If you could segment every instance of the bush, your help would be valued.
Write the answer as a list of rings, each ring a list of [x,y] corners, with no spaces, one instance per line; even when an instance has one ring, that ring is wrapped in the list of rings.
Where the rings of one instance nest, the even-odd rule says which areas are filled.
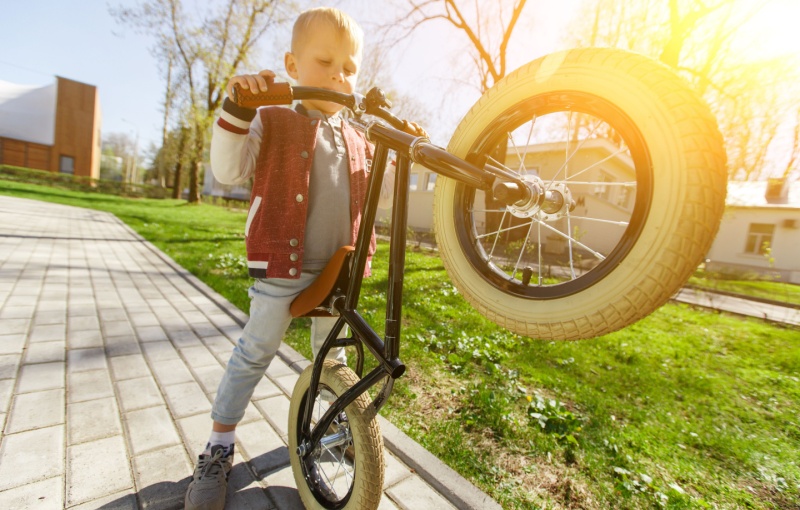
[[[102,193],[128,197],[147,198],[166,198],[170,196],[172,190],[149,185],[143,185],[91,178],[60,173],[6,165],[0,165],[0,179],[11,181],[48,186],[77,191]]]

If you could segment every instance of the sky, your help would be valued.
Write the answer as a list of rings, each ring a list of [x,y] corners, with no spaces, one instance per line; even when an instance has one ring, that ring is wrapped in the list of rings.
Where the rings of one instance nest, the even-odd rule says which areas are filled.
[[[100,96],[103,135],[122,132],[139,139],[140,155],[151,143],[160,144],[163,113],[164,80],[156,59],[151,55],[152,39],[118,23],[109,12],[110,7],[135,6],[138,0],[27,0],[5,9],[0,17],[0,80],[23,85],[44,85],[53,83],[58,76],[96,85]],[[391,48],[389,55],[391,87],[416,98],[428,106],[430,124],[426,125],[434,142],[445,145],[460,119],[478,98],[474,69],[464,57],[468,44],[464,36],[442,20],[421,25],[420,29]],[[512,41],[511,69],[553,51],[566,48],[563,37],[584,0],[529,0]],[[800,16],[800,0],[770,0],[770,4],[751,23],[753,30],[740,37],[742,53],[757,51],[777,52],[787,48],[800,51],[800,42],[795,25]],[[387,0],[329,0],[328,4],[339,7],[352,15],[365,28],[365,46],[379,37],[381,16],[388,17]],[[287,29],[270,32],[261,40],[258,67],[246,70],[252,73],[264,68],[283,71],[283,53],[290,43]],[[311,0],[298,0],[302,7],[320,4]],[[206,0],[185,0],[206,6]]]
[[[140,151],[152,143],[160,143],[163,112],[164,81],[156,60],[150,52],[152,40],[117,22],[109,13],[109,7],[136,5],[136,0],[28,0],[4,9],[0,22],[0,80],[23,85],[44,85],[53,83],[58,76],[98,86],[100,98],[103,136],[115,132],[127,133],[134,139],[138,134]],[[392,78],[397,89],[421,98],[425,102],[437,102],[442,99],[424,91],[438,91],[455,83],[461,92],[448,104],[430,106],[437,109],[435,127],[440,133],[431,132],[434,140],[445,144],[456,123],[478,96],[475,88],[457,85],[465,81],[449,65],[462,43],[449,26],[440,22],[426,24],[420,31],[394,48],[391,55]],[[530,0],[527,9],[547,9],[547,21],[536,25],[538,46],[531,49],[531,60],[556,47],[560,27],[568,21],[580,0],[562,0],[557,6],[546,0]],[[367,44],[373,34],[377,0],[332,0],[329,4],[341,7],[364,25]],[[282,46],[288,46],[287,34],[278,32],[265,36],[261,53],[265,61],[263,68],[282,69]]]

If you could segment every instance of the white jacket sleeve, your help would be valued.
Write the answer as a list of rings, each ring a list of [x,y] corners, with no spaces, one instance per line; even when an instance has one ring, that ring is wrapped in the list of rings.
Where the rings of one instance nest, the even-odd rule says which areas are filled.
[[[214,123],[210,149],[210,162],[213,175],[220,183],[228,185],[240,184],[247,181],[253,174],[257,157],[261,144],[263,130],[260,115],[256,114],[251,121],[243,119],[234,115],[227,110],[223,110],[218,120]]]

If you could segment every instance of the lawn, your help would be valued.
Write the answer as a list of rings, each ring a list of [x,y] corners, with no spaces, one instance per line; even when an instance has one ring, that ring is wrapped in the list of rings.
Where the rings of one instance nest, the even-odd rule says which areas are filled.
[[[426,252],[409,251],[405,276],[404,329],[401,357],[409,368],[382,414],[416,440],[507,508],[800,508],[800,333],[793,329],[669,303],[635,325],[604,337],[578,342],[545,342],[522,337],[501,330],[471,310],[449,281],[439,259]],[[50,189],[0,181],[0,193],[111,211],[240,308],[247,311],[243,239],[244,212],[166,200],[135,200]],[[372,278],[366,280],[361,302],[362,313],[376,328],[384,317],[380,292],[386,285],[387,246],[380,243]],[[287,342],[308,356],[307,321],[300,320],[291,327]]]

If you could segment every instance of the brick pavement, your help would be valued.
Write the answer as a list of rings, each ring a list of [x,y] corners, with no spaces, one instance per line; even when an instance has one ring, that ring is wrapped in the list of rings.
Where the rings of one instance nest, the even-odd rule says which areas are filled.
[[[0,509],[180,508],[198,450],[205,444],[210,428],[209,408],[234,341],[238,339],[245,316],[108,213],[0,196],[0,483]],[[289,396],[301,368],[309,362],[285,345],[258,386],[237,435],[237,463],[232,472],[227,509],[301,509],[291,472],[286,442]],[[499,508],[495,502],[447,468],[382,418],[386,446],[387,473],[380,509]]]

